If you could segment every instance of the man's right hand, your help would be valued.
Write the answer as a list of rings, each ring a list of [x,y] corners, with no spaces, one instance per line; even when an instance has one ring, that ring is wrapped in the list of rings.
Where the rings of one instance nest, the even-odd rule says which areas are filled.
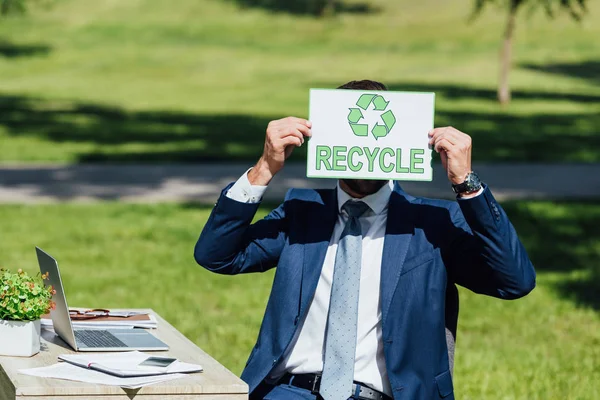
[[[304,137],[311,137],[311,122],[304,119],[293,117],[288,117],[282,119],[271,121],[267,126],[265,143],[263,154],[255,166],[248,174],[248,180],[252,185],[265,186],[270,182],[274,175],[282,169],[286,159],[292,154],[294,147],[300,147],[304,142]]]

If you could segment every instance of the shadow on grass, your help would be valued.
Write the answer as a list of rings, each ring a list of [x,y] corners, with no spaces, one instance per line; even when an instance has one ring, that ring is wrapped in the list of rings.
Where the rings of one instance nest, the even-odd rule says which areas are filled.
[[[48,45],[19,45],[3,41],[0,40],[0,57],[10,58],[25,57],[29,57],[39,55],[45,55],[49,53],[51,49]]]
[[[94,149],[77,154],[78,162],[192,162],[223,161],[255,159],[261,154],[265,132],[269,119],[245,115],[200,115],[168,111],[150,112],[127,112],[119,108],[86,103],[59,103],[19,96],[0,96],[0,124],[11,136],[32,136],[63,144],[75,143],[90,144]],[[122,148],[137,148],[131,152]]]
[[[378,12],[379,9],[366,2],[356,3],[350,3],[339,0],[327,1],[329,0],[230,0],[243,7],[256,7],[275,12],[282,12],[299,15],[311,15],[318,16],[323,15],[344,13],[357,14],[368,14]]]
[[[557,291],[564,297],[572,299],[578,304],[600,310],[600,247],[600,206],[595,202],[522,202],[510,202],[503,205],[527,250],[530,257],[537,271],[543,271],[563,273],[565,278],[555,284]]]
[[[116,107],[75,101],[61,102],[38,99],[25,96],[0,94],[0,129],[12,136],[31,136],[67,148],[65,157],[74,157],[77,162],[121,162],[125,163],[160,162],[254,161],[262,152],[265,130],[269,120],[283,117],[277,114],[271,117],[236,114],[197,114],[173,111],[142,111],[130,112]],[[596,113],[574,113],[564,114],[538,113],[520,116],[502,112],[475,112],[437,108],[435,122],[437,126],[452,125],[472,135],[474,142],[474,160],[488,162],[516,161],[529,162],[600,162],[600,137],[598,130],[600,115]],[[432,91],[448,99],[478,99],[495,101],[495,91],[454,85],[440,85],[409,83],[393,83],[389,88],[397,90]],[[600,102],[600,96],[580,94],[560,94],[548,92],[516,92],[514,98],[561,100],[584,103]],[[293,153],[292,159],[297,161],[305,159],[306,146]]]
[[[388,85],[389,90],[402,91],[413,91],[434,92],[438,95],[448,99],[470,99],[487,100],[497,102],[497,93],[495,89],[479,88],[462,85],[446,84],[436,84],[404,82],[395,82]],[[535,91],[511,90],[513,100],[535,100],[558,101],[569,101],[579,103],[596,103],[600,102],[600,95],[553,92],[549,91]]]
[[[520,67],[534,71],[567,76],[586,80],[595,85],[600,84],[600,61],[590,61],[583,61],[585,62],[575,63],[526,64],[519,65]]]
[[[556,114],[541,114],[517,117],[513,115],[466,112],[436,111],[435,126],[453,126],[473,136],[473,159],[480,162],[507,162],[511,161],[526,162],[600,162],[600,136],[598,127],[600,123],[600,115],[592,113],[582,113],[562,115]]]

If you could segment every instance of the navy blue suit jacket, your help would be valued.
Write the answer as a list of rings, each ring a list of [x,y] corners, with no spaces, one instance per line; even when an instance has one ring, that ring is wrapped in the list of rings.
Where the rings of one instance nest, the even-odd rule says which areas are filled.
[[[386,367],[395,399],[454,399],[446,334],[447,326],[455,332],[458,307],[457,283],[475,292],[505,299],[516,299],[529,293],[535,286],[534,269],[512,225],[488,188],[478,197],[454,202],[411,197],[396,184],[390,198],[382,259],[380,294],[382,313],[382,335]],[[283,203],[262,220],[251,224],[259,204],[241,203],[225,197],[226,187],[216,204],[195,247],[195,259],[199,264],[213,272],[230,275],[266,271],[277,266],[272,289],[258,337],[241,377],[248,383],[251,394],[262,383],[282,357],[306,314],[314,294],[337,216],[337,195],[335,189],[319,190],[293,189],[288,192]]]

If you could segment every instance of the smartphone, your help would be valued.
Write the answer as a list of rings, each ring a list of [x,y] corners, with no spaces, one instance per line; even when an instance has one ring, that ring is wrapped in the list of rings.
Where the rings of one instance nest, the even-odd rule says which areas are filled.
[[[178,360],[175,358],[161,357],[157,357],[153,356],[148,358],[139,364],[138,367],[142,368],[161,369],[166,369],[174,362]]]

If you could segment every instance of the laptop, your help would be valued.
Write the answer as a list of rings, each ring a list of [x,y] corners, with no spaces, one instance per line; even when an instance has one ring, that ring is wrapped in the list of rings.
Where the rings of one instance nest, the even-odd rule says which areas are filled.
[[[163,342],[150,333],[143,329],[136,328],[132,329],[73,329],[71,320],[57,261],[47,253],[36,246],[36,251],[41,273],[49,272],[49,280],[44,283],[48,286],[52,285],[56,292],[52,299],[56,304],[55,309],[50,312],[55,332],[60,337],[76,351],[84,352],[125,351],[136,350],[149,351],[168,350],[168,345]]]

